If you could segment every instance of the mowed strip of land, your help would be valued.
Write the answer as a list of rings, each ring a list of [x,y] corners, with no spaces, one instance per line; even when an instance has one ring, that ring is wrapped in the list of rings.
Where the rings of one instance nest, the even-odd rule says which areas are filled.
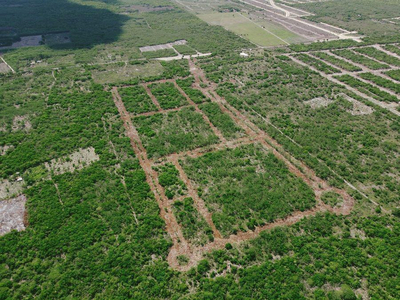
[[[219,25],[230,31],[231,31],[257,45],[264,47],[269,47],[273,46],[286,45],[290,43],[292,39],[296,39],[297,36],[283,27],[273,26],[266,26],[266,24],[260,24],[239,13],[208,13],[206,14],[202,14],[196,15],[201,19],[212,25]]]

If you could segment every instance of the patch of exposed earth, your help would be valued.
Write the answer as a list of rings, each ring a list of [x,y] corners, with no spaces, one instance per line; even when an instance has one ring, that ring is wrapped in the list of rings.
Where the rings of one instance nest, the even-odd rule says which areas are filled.
[[[14,230],[20,231],[24,230],[27,224],[26,219],[26,212],[25,208],[26,200],[26,195],[20,195],[11,199],[0,201],[0,236],[4,235]]]
[[[50,172],[53,172],[56,176],[67,172],[73,172],[77,170],[80,170],[94,162],[99,160],[101,158],[95,153],[95,149],[92,147],[90,147],[85,149],[81,149],[67,156],[51,160],[50,162],[46,162],[45,165],[46,169]]]

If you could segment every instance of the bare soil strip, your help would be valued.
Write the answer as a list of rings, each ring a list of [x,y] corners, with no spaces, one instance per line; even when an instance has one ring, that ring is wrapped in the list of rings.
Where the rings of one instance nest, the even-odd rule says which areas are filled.
[[[206,207],[204,200],[199,197],[197,192],[193,186],[191,182],[185,173],[182,167],[179,163],[177,155],[172,155],[171,159],[170,160],[175,166],[178,171],[181,178],[185,183],[188,189],[188,194],[193,200],[197,210],[201,214],[208,224],[212,230],[215,238],[222,238],[221,234],[220,233],[217,229],[212,219],[212,215],[208,210]]]
[[[201,114],[203,119],[211,128],[216,136],[222,141],[226,141],[224,137],[220,131],[215,127],[204,112],[200,109],[199,109],[198,105],[194,103],[182,89],[176,82],[177,81],[174,81],[174,85],[178,90],[195,109],[195,111]]]
[[[337,214],[349,215],[354,205],[355,201],[346,191],[331,187],[323,180],[317,177],[314,172],[301,162],[294,158],[281,147],[278,143],[259,128],[215,92],[217,85],[208,81],[203,71],[193,61],[189,60],[190,69],[195,79],[194,87],[201,91],[220,107],[223,112],[227,114],[246,132],[247,136],[231,141],[226,141],[218,129],[212,124],[208,118],[177,84],[173,81],[175,85],[188,101],[202,116],[222,142],[212,146],[202,147],[189,151],[172,154],[156,161],[148,160],[146,151],[143,146],[137,131],[133,125],[116,88],[112,89],[113,98],[124,124],[127,136],[130,138],[132,146],[146,175],[147,181],[159,205],[161,217],[165,220],[167,231],[172,238],[173,244],[168,256],[169,265],[176,270],[186,271],[195,266],[203,257],[204,253],[212,250],[221,249],[228,243],[239,243],[256,237],[264,230],[293,224],[305,217],[312,216],[319,212],[328,211]],[[306,211],[296,211],[287,217],[257,228],[253,231],[240,232],[227,238],[222,238],[212,219],[212,215],[206,207],[204,200],[200,198],[194,186],[188,178],[179,162],[180,158],[188,156],[193,157],[198,157],[206,153],[226,148],[233,148],[246,144],[251,144],[256,142],[260,143],[266,149],[270,151],[279,159],[283,161],[291,172],[303,180],[314,190],[317,204],[314,208]],[[188,195],[193,198],[196,208],[213,230],[214,241],[203,246],[193,246],[184,239],[181,228],[172,212],[171,203],[166,197],[163,189],[158,182],[157,174],[151,167],[165,160],[173,163],[179,172],[180,177],[185,183],[188,189]],[[343,206],[333,208],[322,203],[321,198],[322,192],[333,191],[341,195],[344,201]],[[187,257],[188,263],[184,265],[179,264],[178,257],[183,255]],[[207,87],[201,87],[199,83],[204,83]],[[297,165],[303,170],[301,172]]]
[[[162,111],[162,109],[159,103],[156,98],[152,93],[150,89],[147,84],[143,84],[143,86],[145,89],[147,93],[151,99],[153,103],[158,109],[160,111]]]
[[[171,203],[165,195],[164,190],[160,184],[159,185],[157,174],[152,168],[150,161],[147,157],[147,153],[141,142],[138,132],[133,125],[129,115],[115,86],[112,91],[114,102],[118,110],[126,131],[126,135],[129,137],[131,145],[138,159],[140,164],[146,175],[146,180],[154,194],[156,200],[160,208],[160,215],[165,221],[167,231],[170,235],[174,245],[171,250],[177,247],[183,251],[188,251],[189,246],[188,242],[184,239],[181,228],[178,224],[172,210]]]

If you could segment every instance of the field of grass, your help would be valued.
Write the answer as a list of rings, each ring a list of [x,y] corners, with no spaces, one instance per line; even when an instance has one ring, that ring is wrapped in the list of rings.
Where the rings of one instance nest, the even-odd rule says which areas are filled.
[[[149,157],[157,158],[171,153],[194,149],[198,147],[210,145],[215,143],[219,140],[213,133],[210,127],[204,121],[201,115],[193,110],[195,109],[191,107],[185,108],[177,112],[172,112],[165,114],[158,114],[147,117],[136,117],[133,121],[138,130]]]
[[[295,210],[306,210],[315,205],[314,192],[302,180],[291,174],[282,161],[278,160],[273,154],[266,151],[256,144],[210,153],[198,158],[186,158],[183,165],[185,171],[195,183],[208,208],[213,214],[213,221],[224,237],[239,231],[245,231],[272,221],[278,218],[283,218]]]
[[[132,79],[151,77],[155,77],[159,76],[163,74],[165,70],[162,66],[158,61],[153,61],[140,64],[133,65],[122,62],[123,63],[116,63],[100,65],[90,68],[93,69],[92,73],[93,79],[96,83],[103,84],[115,84],[132,81]]]
[[[295,37],[295,35],[283,28],[271,25],[271,30],[260,27],[263,25],[256,24],[249,20],[247,16],[239,13],[212,13],[208,14],[199,14],[198,17],[212,25],[219,25],[230,31],[231,31],[257,45],[267,47],[272,46],[285,45],[287,44],[286,39]]]

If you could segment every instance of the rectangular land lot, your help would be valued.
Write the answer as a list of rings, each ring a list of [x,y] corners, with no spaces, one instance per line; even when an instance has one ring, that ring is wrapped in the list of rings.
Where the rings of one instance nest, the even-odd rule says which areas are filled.
[[[314,193],[308,185],[290,172],[283,162],[279,160],[271,153],[263,149],[259,144],[238,147],[234,149],[228,149],[206,154],[198,158],[186,158],[183,163],[183,167],[188,176],[196,185],[209,210],[213,215],[213,222],[224,237],[239,231],[245,231],[272,221],[278,218],[282,218],[297,210],[306,210],[315,205]]]
[[[140,117],[134,118],[132,121],[137,128],[144,146],[146,148],[149,158],[157,158],[171,153],[195,149],[195,148],[210,145],[218,142],[218,138],[212,131],[208,124],[205,123],[200,113],[195,112],[194,108],[183,108],[177,112],[172,112],[165,114],[156,114],[152,116]]]

